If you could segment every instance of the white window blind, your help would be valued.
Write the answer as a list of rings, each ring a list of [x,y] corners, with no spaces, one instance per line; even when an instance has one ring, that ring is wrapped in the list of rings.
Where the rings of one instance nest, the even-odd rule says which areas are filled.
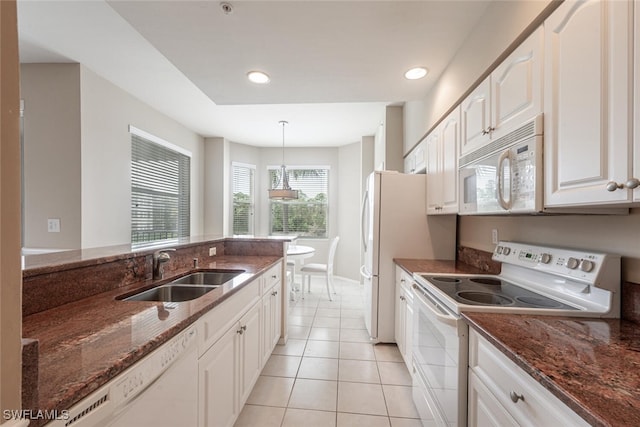
[[[232,164],[233,206],[233,228],[232,233],[235,235],[249,235],[254,234],[254,204],[255,176],[255,166],[235,163]]]
[[[290,188],[298,191],[299,199],[290,201],[270,200],[270,235],[295,235],[307,238],[326,238],[328,227],[328,209],[329,167],[323,166],[316,167],[287,167]],[[270,188],[277,188],[280,184],[280,170],[276,167],[269,167]]]
[[[147,244],[173,240],[190,235],[190,156],[168,147],[168,143],[157,143],[132,131],[131,192],[131,237],[133,246],[142,246]]]

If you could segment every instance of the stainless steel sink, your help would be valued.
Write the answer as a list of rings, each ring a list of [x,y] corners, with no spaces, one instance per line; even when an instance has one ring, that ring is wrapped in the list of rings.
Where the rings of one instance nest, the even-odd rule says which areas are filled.
[[[150,301],[173,302],[182,302],[195,299],[232,280],[246,271],[244,270],[208,270],[206,271],[193,273],[186,275],[166,284],[149,289],[124,298],[119,297],[116,299],[121,299],[125,301]]]
[[[221,285],[231,280],[237,276],[245,272],[245,270],[208,270],[210,271],[198,272],[187,275],[170,282],[172,284],[206,285]]]
[[[219,287],[221,285],[203,285],[165,284],[133,295],[122,299],[126,301],[149,301],[172,302],[182,302],[192,300],[198,298],[207,293]]]

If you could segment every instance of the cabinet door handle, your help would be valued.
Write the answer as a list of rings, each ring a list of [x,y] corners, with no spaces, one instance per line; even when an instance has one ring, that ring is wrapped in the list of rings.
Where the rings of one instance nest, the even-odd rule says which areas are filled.
[[[272,275],[271,277],[272,279],[276,279],[277,277],[277,275]]]
[[[401,301],[405,301],[406,299],[406,297],[401,295],[400,297],[399,297]]]
[[[514,403],[518,403],[519,399],[520,400],[524,401],[525,399],[523,395],[522,394],[518,394],[514,391],[511,391],[509,394],[510,398]]]
[[[615,191],[619,189],[630,189],[632,190],[640,186],[640,180],[636,178],[631,178],[623,183],[618,183],[614,181],[611,181],[606,184],[607,191],[611,192]]]
[[[275,296],[279,293],[277,291],[273,291],[271,294],[273,296]]]
[[[242,335],[247,328],[246,325],[244,325],[240,327],[236,332],[241,335]]]

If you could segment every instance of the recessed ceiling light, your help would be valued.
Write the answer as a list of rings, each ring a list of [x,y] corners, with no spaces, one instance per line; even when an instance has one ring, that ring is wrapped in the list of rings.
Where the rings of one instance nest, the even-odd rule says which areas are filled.
[[[422,78],[426,76],[428,72],[427,68],[421,67],[415,67],[405,72],[405,78],[409,79],[410,80],[414,80]]]
[[[265,84],[270,82],[270,78],[266,73],[259,71],[251,71],[247,73],[247,75],[248,79],[252,82],[259,84]]]

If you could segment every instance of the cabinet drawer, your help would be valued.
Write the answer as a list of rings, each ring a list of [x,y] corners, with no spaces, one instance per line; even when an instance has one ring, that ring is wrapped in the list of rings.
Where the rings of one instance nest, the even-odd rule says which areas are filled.
[[[283,263],[279,262],[268,270],[262,275],[263,287],[262,295],[264,295],[271,291],[274,286],[281,281],[282,271],[282,264]]]
[[[260,279],[251,282],[236,293],[204,315],[198,322],[198,349],[200,357],[210,347],[235,323],[244,315],[247,310],[260,300]]]
[[[496,398],[520,425],[527,426],[553,425],[572,426],[589,426],[585,421],[531,377],[475,331],[470,330],[469,367]],[[512,401],[512,392],[514,400],[518,395],[523,397],[515,402]]]

